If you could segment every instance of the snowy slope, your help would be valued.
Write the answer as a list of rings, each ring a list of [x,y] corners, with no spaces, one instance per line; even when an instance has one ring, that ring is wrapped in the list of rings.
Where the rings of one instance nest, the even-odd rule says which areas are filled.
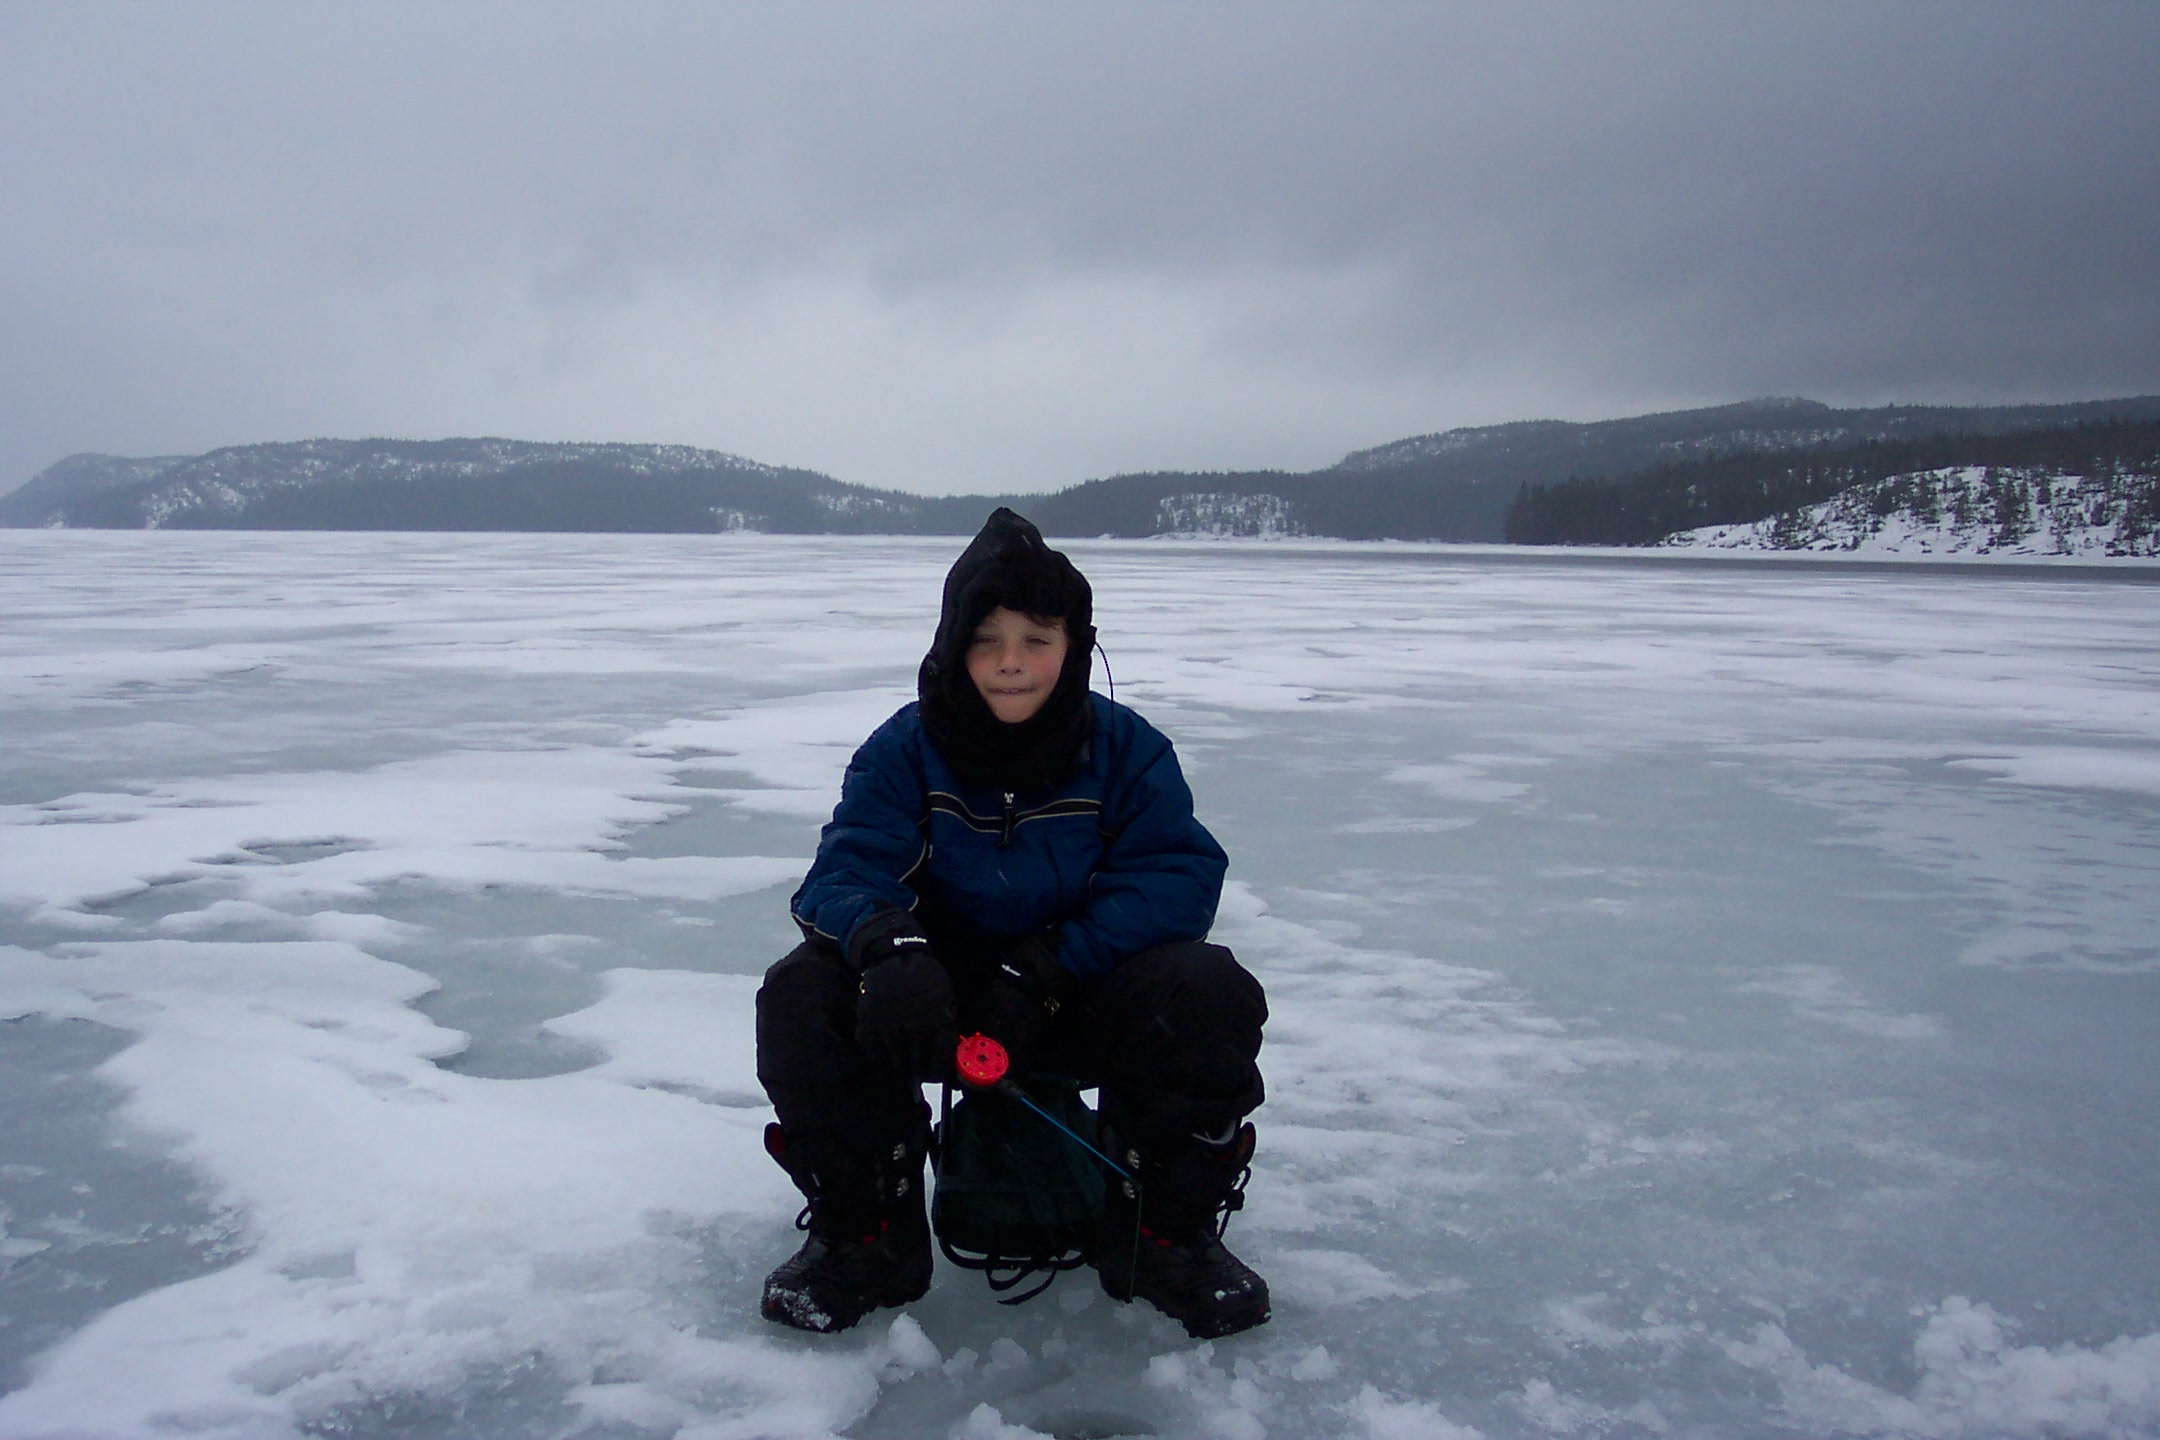
[[[947,1267],[924,1302],[833,1339],[781,1332],[755,1318],[758,1278],[796,1243],[796,1197],[762,1153],[750,1007],[760,971],[793,941],[784,908],[855,743],[909,693],[952,540],[15,531],[0,542],[0,1256],[0,1437],[429,1437],[943,1437],[2148,1436],[2160,1429],[2160,1247],[2151,1224],[2160,1009],[2160,590],[2133,575],[1997,575],[1220,542],[1079,545],[1123,698],[1169,732],[1234,867],[1216,933],[1266,982],[1272,1007],[1255,1177],[1229,1239],[1275,1286],[1272,1324],[1210,1346],[1071,1277],[1017,1311]]]
[[[1661,543],[1672,548],[1843,553],[1865,556],[1992,556],[2010,559],[2160,557],[2160,477],[2148,474],[2083,476],[2005,469],[1966,467],[1919,472],[1858,486],[1820,504],[1749,524],[1705,527],[1676,534]]]
[[[693,532],[751,530],[863,532],[941,527],[926,521],[939,502],[849,486],[817,473],[776,467],[722,452],[667,445],[544,443],[482,438],[430,441],[330,439],[231,447],[196,456],[141,461],[85,454],[56,464],[0,503],[0,525],[57,528],[205,528]]]
[[[1305,535],[1307,531],[1292,502],[1273,494],[1194,492],[1163,497],[1158,506],[1156,539],[1286,539]]]

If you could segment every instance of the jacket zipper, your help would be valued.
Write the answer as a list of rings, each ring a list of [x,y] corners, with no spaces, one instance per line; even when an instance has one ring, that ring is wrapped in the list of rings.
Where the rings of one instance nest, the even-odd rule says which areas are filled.
[[[1013,792],[1003,792],[1004,810],[999,848],[1008,848],[1012,837],[1015,821],[1014,801],[1015,797]]]

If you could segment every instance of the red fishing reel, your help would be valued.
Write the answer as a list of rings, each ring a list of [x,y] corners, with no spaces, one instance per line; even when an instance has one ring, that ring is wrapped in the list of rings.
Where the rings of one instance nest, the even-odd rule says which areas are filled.
[[[962,1082],[971,1087],[986,1089],[995,1087],[1006,1078],[1010,1067],[1009,1055],[1002,1043],[987,1035],[979,1033],[962,1038],[958,1044],[955,1062],[957,1072]]]

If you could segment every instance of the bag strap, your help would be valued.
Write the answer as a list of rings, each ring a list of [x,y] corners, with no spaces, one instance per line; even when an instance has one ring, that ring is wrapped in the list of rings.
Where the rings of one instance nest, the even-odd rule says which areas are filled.
[[[1073,1250],[1054,1255],[1010,1257],[995,1253],[975,1255],[958,1250],[948,1241],[939,1236],[939,1248],[950,1262],[963,1268],[983,1273],[989,1288],[1000,1296],[999,1303],[1010,1306],[1022,1304],[1044,1293],[1060,1274],[1080,1268],[1087,1263],[1084,1251]],[[1042,1278],[1034,1286],[1016,1295],[1004,1295],[1039,1274]]]

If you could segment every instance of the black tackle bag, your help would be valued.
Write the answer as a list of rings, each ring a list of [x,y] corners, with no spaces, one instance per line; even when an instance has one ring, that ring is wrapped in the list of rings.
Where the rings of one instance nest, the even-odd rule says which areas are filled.
[[[1091,1146],[1097,1143],[1096,1116],[1080,1097],[1078,1084],[1060,1075],[1034,1075],[1020,1085],[1029,1100],[1074,1133],[1069,1136],[1017,1099],[1005,1094],[968,1092],[955,1101],[948,1087],[932,1153],[935,1179],[930,1223],[945,1256],[956,1265],[982,1271],[1004,1304],[1018,1304],[1044,1292],[1060,1272],[1081,1266],[1103,1215],[1104,1177],[1098,1161],[1073,1136]],[[1039,1274],[1040,1282],[1018,1294],[1004,1295]]]

